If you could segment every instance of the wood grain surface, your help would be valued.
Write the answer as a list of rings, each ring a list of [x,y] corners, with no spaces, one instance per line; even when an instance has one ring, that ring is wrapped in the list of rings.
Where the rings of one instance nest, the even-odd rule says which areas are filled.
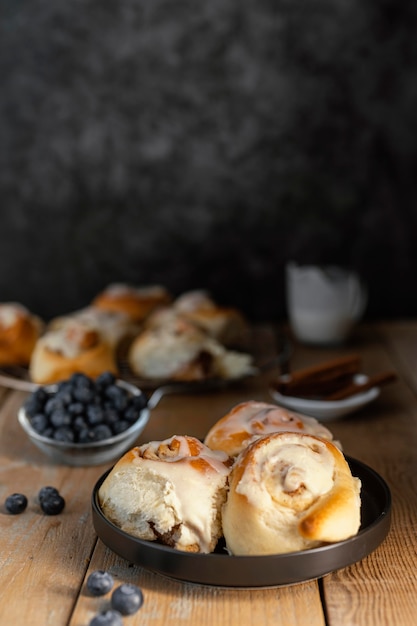
[[[25,492],[30,503],[22,515],[9,515],[0,504],[0,624],[30,624],[34,626],[87,626],[94,615],[109,606],[109,596],[94,599],[86,590],[86,578],[93,570],[104,569],[111,572],[117,584],[132,581],[143,589],[145,601],[139,612],[123,621],[128,626],[196,625],[203,626],[299,626],[414,626],[417,607],[416,553],[417,545],[417,322],[406,321],[361,326],[348,346],[330,349],[309,348],[294,343],[290,364],[292,368],[304,367],[352,352],[360,353],[365,373],[369,375],[393,369],[399,378],[383,388],[377,400],[356,413],[327,425],[341,442],[345,453],[370,465],[388,482],[393,498],[392,523],[390,534],[377,549],[359,563],[332,573],[319,580],[280,588],[258,589],[217,588],[173,580],[131,564],[108,549],[96,535],[92,523],[90,499],[94,483],[110,465],[82,468],[74,468],[53,464],[31,444],[17,422],[16,414],[27,393],[0,387],[0,502],[13,492]],[[189,434],[202,438],[210,426],[238,402],[248,399],[271,401],[268,385],[279,372],[276,368],[241,385],[205,394],[184,393],[164,397],[153,411],[151,418],[138,442],[165,438],[175,434]],[[66,508],[60,516],[47,517],[40,510],[36,495],[43,485],[55,485],[66,499]],[[275,344],[271,329],[263,327],[256,330],[258,350],[266,359],[273,355]]]

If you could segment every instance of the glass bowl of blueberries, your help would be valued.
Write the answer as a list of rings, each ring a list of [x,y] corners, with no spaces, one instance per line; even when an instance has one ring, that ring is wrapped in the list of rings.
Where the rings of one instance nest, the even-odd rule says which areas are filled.
[[[105,372],[94,379],[80,373],[76,373],[66,380],[56,384],[40,386],[32,392],[18,412],[18,421],[34,444],[54,461],[61,464],[76,466],[86,466],[103,464],[118,458],[132,446],[144,429],[150,417],[150,411],[146,395],[138,387],[117,378],[111,372]]]

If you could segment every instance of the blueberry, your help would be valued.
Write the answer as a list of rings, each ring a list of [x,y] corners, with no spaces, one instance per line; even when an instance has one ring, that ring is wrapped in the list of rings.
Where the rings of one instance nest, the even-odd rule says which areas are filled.
[[[38,498],[39,502],[46,498],[47,498],[51,496],[55,496],[60,495],[58,489],[52,486],[47,485],[41,488],[38,494]]]
[[[104,410],[99,406],[95,405],[91,405],[87,407],[87,419],[89,424],[91,425],[95,425],[103,422],[104,418]]]
[[[67,409],[68,413],[72,416],[76,416],[81,415],[84,413],[85,408],[83,403],[79,402],[72,402],[72,403],[68,405]]]
[[[121,585],[112,593],[111,600],[111,605],[114,610],[118,611],[123,615],[132,615],[143,605],[143,594],[140,588],[132,584],[127,583]]]
[[[40,506],[43,512],[47,515],[56,515],[60,514],[63,510],[65,506],[65,500],[61,495],[57,494],[51,494],[44,497],[40,501]]]
[[[67,412],[65,408],[55,408],[51,413],[49,418],[52,425],[56,427],[69,426],[71,423],[71,415]]]
[[[62,426],[58,428],[53,432],[53,440],[58,441],[66,443],[70,443],[74,442],[75,438],[74,432],[73,429],[68,426]]]
[[[132,424],[125,420],[119,420],[119,421],[113,424],[112,426],[113,434],[119,434],[127,430],[131,425]]]
[[[39,433],[43,433],[49,424],[49,419],[42,413],[38,413],[31,417],[30,421],[31,425],[35,431]]]
[[[92,386],[92,382],[90,378],[86,375],[82,373],[78,372],[77,372],[73,374],[72,374],[69,380],[69,384],[74,388],[75,387],[90,387]]]
[[[113,405],[117,410],[121,411],[125,410],[128,404],[129,400],[127,392],[122,388],[114,384],[107,387],[105,391],[105,396],[112,401]]]
[[[78,433],[78,443],[87,444],[85,443],[90,443],[94,441],[94,433],[92,429],[91,429],[87,424],[85,428],[81,428]]]
[[[64,408],[64,404],[60,399],[55,396],[51,396],[46,402],[44,406],[44,410],[47,415],[51,415],[55,410]]]
[[[147,406],[147,399],[145,395],[146,394],[140,393],[139,395],[135,395],[132,397],[130,402],[132,406],[133,406],[139,411],[143,409]]]
[[[104,422],[110,426],[111,427],[116,423],[118,422],[120,418],[119,413],[117,410],[113,408],[107,407],[104,411]]]
[[[109,592],[112,588],[114,584],[114,580],[110,573],[102,570],[97,570],[90,574],[87,580],[87,587],[91,594],[95,596],[99,596],[104,595]]]
[[[92,402],[94,398],[95,394],[94,390],[92,388],[85,386],[80,386],[75,388],[73,394],[75,399],[79,402],[87,404]]]
[[[104,612],[99,614],[98,614],[90,620],[89,626],[122,626],[123,623],[121,614],[119,612],[112,610],[108,610]]]
[[[112,437],[113,433],[109,426],[105,424],[100,424],[92,428],[93,438],[94,441],[101,441],[109,438]]]
[[[97,387],[102,389],[106,387],[115,383],[116,379],[115,375],[112,372],[106,371],[97,377],[96,382]]]
[[[130,405],[125,411],[123,416],[128,422],[132,423],[136,421],[138,419],[140,412],[137,408],[132,405]]]
[[[77,415],[73,421],[73,426],[74,430],[78,432],[84,429],[89,429],[88,424],[86,420],[82,415]]]
[[[23,494],[15,493],[8,496],[5,501],[5,507],[8,512],[12,514],[19,514],[23,512],[26,508],[28,503],[27,497]]]

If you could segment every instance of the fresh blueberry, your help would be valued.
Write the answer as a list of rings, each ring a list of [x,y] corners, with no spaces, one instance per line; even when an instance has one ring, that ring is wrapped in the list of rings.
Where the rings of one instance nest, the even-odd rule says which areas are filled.
[[[116,423],[118,422],[120,418],[119,413],[116,409],[108,407],[106,407],[104,411],[104,422],[110,426],[111,427]]]
[[[124,411],[123,417],[124,417],[128,422],[133,423],[138,419],[140,412],[135,406],[131,405]]]
[[[116,435],[121,433],[127,430],[131,425],[132,424],[125,420],[119,420],[119,421],[113,424],[112,429],[114,434]]]
[[[52,486],[47,485],[41,488],[38,494],[38,498],[39,502],[46,498],[47,498],[51,496],[55,496],[60,495],[58,489]]]
[[[52,494],[47,496],[46,496],[40,500],[40,506],[43,512],[47,515],[56,515],[60,514],[63,510],[65,506],[65,500],[61,495],[57,494]]]
[[[5,507],[8,512],[14,515],[22,513],[26,509],[28,502],[27,497],[23,494],[19,493],[15,493],[8,496],[5,501]]]
[[[143,605],[143,594],[140,588],[135,585],[129,583],[125,583],[116,588],[112,594],[111,599],[111,605],[114,610],[118,611],[123,615],[132,615]]]
[[[109,426],[105,424],[100,424],[98,425],[93,427],[92,429],[93,437],[94,441],[102,441],[111,437],[112,437],[113,433]]]
[[[102,570],[97,570],[90,574],[87,580],[87,587],[91,594],[95,596],[100,596],[104,595],[109,592],[112,588],[114,584],[114,580],[110,573]]]
[[[115,375],[111,372],[107,371],[98,376],[96,380],[96,386],[101,389],[106,387],[115,383],[116,379]]]
[[[73,403],[69,404],[67,408],[68,412],[71,416],[76,416],[81,415],[83,414],[85,409],[84,405],[80,402],[71,402]]]
[[[95,394],[94,390],[87,386],[81,385],[75,388],[73,394],[76,401],[87,404],[91,403],[93,401]]]
[[[64,408],[64,403],[58,398],[55,396],[51,396],[46,402],[44,408],[44,410],[47,415],[51,415],[55,410]]]
[[[108,386],[105,391],[105,396],[112,401],[113,405],[117,410],[121,411],[125,410],[128,404],[129,400],[126,390],[120,387],[115,384]]]
[[[104,612],[99,614],[98,614],[91,619],[89,626],[122,626],[123,622],[122,620],[122,616],[119,612],[112,610],[108,610]]]
[[[87,407],[87,418],[88,422],[90,425],[94,425],[102,423],[104,419],[104,409],[99,406],[95,405],[91,405]]]
[[[52,425],[57,428],[70,425],[72,421],[71,416],[65,408],[57,408],[52,411],[49,418]]]
[[[49,421],[45,414],[41,413],[37,413],[32,417],[31,416],[30,421],[31,425],[35,431],[39,433],[43,433],[49,424]]]
[[[139,395],[134,395],[131,399],[131,405],[133,406],[139,411],[143,409],[147,406],[147,399],[144,393],[140,393]]]
[[[53,436],[54,441],[58,441],[66,443],[73,443],[75,439],[75,437],[73,429],[68,426],[61,426],[54,431]]]
[[[89,428],[88,424],[86,420],[83,415],[77,415],[73,421],[73,426],[74,430],[78,432],[84,429],[88,429]]]
[[[92,429],[87,425],[85,428],[81,428],[79,431],[78,436],[78,443],[84,443],[82,444],[90,443],[94,441],[94,433]]]

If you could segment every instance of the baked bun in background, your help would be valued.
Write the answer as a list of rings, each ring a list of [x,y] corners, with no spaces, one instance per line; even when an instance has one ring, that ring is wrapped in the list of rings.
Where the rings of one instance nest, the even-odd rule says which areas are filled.
[[[216,450],[222,450],[230,456],[236,456],[255,439],[274,432],[287,431],[302,432],[315,435],[333,441],[333,436],[331,432],[314,418],[302,415],[272,404],[256,401],[246,401],[235,406],[223,417],[214,424],[207,434],[204,441],[207,446]]]
[[[29,362],[36,343],[42,332],[44,327],[43,321],[37,316],[32,313],[25,307],[19,303],[11,302],[0,303],[0,366],[27,366]]]
[[[159,285],[145,286],[134,286],[122,283],[113,283],[96,296],[91,304],[96,307],[110,311],[116,311],[124,313],[134,322],[143,322],[148,315],[159,306],[164,306],[171,302],[172,298],[168,291],[164,287]]]
[[[324,543],[342,541],[357,534],[360,526],[360,480],[352,476],[349,466],[342,453],[333,443],[315,436],[301,433],[282,432],[269,435],[257,440],[244,450],[235,462],[229,479],[230,487],[222,515],[223,531],[228,551],[233,555],[261,555],[287,553],[316,547]]]
[[[123,340],[136,335],[139,331],[139,325],[134,323],[127,314],[122,312],[103,309],[93,306],[88,306],[84,308],[53,319],[49,322],[47,330],[57,330],[61,328],[70,321],[75,320],[88,327],[99,332],[105,341],[110,344],[116,350]]]
[[[226,499],[228,475],[230,471],[230,461],[226,454],[212,451],[194,437],[176,435],[164,441],[151,442],[134,448],[125,454],[115,465],[100,487],[98,494],[100,505],[107,518],[124,531],[143,540],[157,541],[182,551],[208,553],[213,551],[222,534],[221,519],[221,508]]]
[[[208,292],[201,290],[196,290],[185,292],[176,299],[173,306],[177,313],[196,325],[225,346],[239,346],[244,342],[249,326],[242,313],[237,308],[219,306],[211,297]]]
[[[252,359],[250,355],[229,350],[187,321],[177,318],[162,326],[148,329],[139,334],[133,341],[128,352],[128,360],[131,370],[140,377],[148,379],[166,379],[178,381],[199,381],[213,378],[234,379],[248,375],[253,372]]]
[[[60,328],[48,331],[37,341],[30,361],[29,372],[32,381],[39,384],[48,384],[67,379],[74,373],[79,372],[94,378],[107,370],[117,375],[118,371],[114,349],[108,342],[104,340],[100,332],[76,319],[66,321]]]

